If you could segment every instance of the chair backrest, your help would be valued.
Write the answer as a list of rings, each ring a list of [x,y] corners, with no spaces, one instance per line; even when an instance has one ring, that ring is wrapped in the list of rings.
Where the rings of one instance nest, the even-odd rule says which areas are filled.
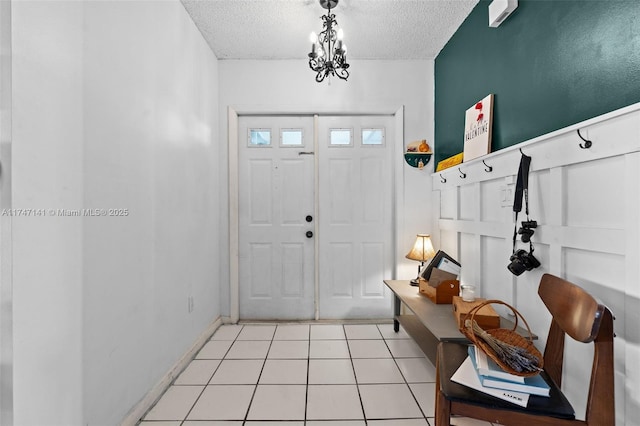
[[[598,303],[591,295],[581,288],[565,280],[549,274],[544,274],[540,283],[538,293],[553,317],[563,331],[575,340],[586,343],[594,340],[597,335],[606,307]]]
[[[613,315],[607,307],[599,303],[588,293],[578,286],[558,277],[544,273],[537,292],[553,317],[544,353],[544,368],[557,385],[561,386],[565,334],[577,341],[586,343],[594,342],[594,357],[585,419],[588,425],[615,425],[614,372],[613,343]]]

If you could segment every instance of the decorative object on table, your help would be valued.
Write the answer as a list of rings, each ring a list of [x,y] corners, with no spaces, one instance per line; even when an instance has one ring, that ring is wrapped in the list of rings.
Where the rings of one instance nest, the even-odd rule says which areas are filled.
[[[476,298],[475,295],[475,286],[470,284],[461,284],[460,287],[460,296],[464,302],[474,302]]]
[[[484,155],[488,154],[491,150],[492,126],[493,122],[493,94],[490,94],[465,111],[464,146],[464,162],[469,161]]]
[[[461,270],[461,265],[444,251],[439,250],[427,266],[420,272],[420,285],[419,289],[420,293],[429,298],[433,303],[440,304],[448,304],[452,303],[452,297],[459,294],[459,282],[457,279]],[[433,275],[435,271],[436,275]]]
[[[421,269],[426,261],[433,258],[436,254],[432,244],[431,239],[429,234],[417,234],[417,236],[413,247],[409,253],[405,257],[408,259],[420,262],[418,269],[418,273],[415,279],[411,280],[410,283],[413,286],[418,286],[419,282]]]
[[[313,31],[310,37],[312,45],[311,51],[308,55],[309,59],[309,66],[316,74],[315,78],[317,82],[322,82],[326,77],[335,76],[346,81],[349,76],[348,70],[349,66],[346,60],[347,46],[343,42],[343,33],[342,29],[338,29],[338,25],[334,15],[330,11],[337,6],[339,0],[319,0],[320,6],[327,10],[327,14],[322,16],[323,26],[323,30],[317,35]]]
[[[460,154],[457,154],[440,161],[437,166],[436,171],[437,172],[441,171],[454,166],[462,163],[464,158],[463,153],[458,153]]]
[[[433,268],[438,268],[447,272],[449,272],[458,276],[461,271],[461,264],[456,260],[445,252],[441,250],[439,250],[432,259],[429,263],[422,271],[420,274],[420,278],[428,281],[432,272]]]
[[[521,275],[524,271],[529,271],[540,266],[542,264],[533,256],[534,248],[531,238],[537,225],[537,221],[529,219],[528,186],[528,179],[531,157],[527,156],[521,151],[521,159],[518,172],[514,197],[513,211],[515,212],[515,220],[513,238],[513,250],[509,259],[510,263],[507,266],[508,270],[517,276]],[[526,221],[522,221],[522,227],[517,230],[518,215],[522,208],[522,203],[523,197],[525,202]],[[521,242],[529,244],[529,252],[523,249],[516,249],[517,239],[517,235],[521,235]]]
[[[491,299],[478,304],[468,312],[464,319],[464,325],[459,329],[473,344],[477,346],[499,365],[502,369],[512,374],[526,377],[536,375],[543,369],[543,358],[540,352],[532,343],[533,335],[526,320],[514,307],[500,300]],[[479,326],[475,318],[477,312],[485,306],[491,304],[501,304],[507,306],[517,319],[512,330],[499,328],[485,330]],[[518,318],[522,320],[529,334],[528,338],[518,334],[515,330]]]
[[[486,299],[482,298],[476,298],[474,302],[467,302],[457,295],[452,298],[453,310],[454,315],[459,328],[463,328],[466,317],[470,311],[479,305],[484,304],[475,314],[474,318],[478,325],[485,330],[499,328],[500,326],[500,318],[498,314],[491,305],[484,305]]]
[[[424,140],[415,141],[408,144],[406,151],[404,155],[405,161],[411,166],[416,168],[423,169],[427,165],[431,158],[432,154],[432,150],[427,141],[423,139]]]
[[[432,268],[429,279],[430,280],[420,279],[419,292],[430,299],[434,304],[451,304],[454,296],[459,295],[459,282],[457,279],[457,275],[437,268]]]

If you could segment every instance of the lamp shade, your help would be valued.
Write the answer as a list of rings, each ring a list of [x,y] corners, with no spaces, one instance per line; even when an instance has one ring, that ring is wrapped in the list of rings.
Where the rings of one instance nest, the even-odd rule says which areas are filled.
[[[415,242],[413,247],[409,253],[405,257],[412,260],[423,262],[434,257],[436,253],[433,247],[430,236],[429,234],[418,234]]]

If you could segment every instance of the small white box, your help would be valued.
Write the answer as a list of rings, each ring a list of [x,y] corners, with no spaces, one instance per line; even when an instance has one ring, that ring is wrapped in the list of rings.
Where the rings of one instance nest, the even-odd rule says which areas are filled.
[[[495,0],[488,6],[489,14],[489,26],[494,28],[499,26],[518,6],[518,0]]]

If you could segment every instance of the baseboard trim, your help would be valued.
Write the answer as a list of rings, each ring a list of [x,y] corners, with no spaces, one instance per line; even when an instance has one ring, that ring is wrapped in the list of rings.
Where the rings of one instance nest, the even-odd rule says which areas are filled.
[[[218,328],[224,323],[223,317],[218,317],[203,331],[191,347],[168,371],[130,411],[119,425],[124,426],[135,426],[139,421],[164,393],[175,379],[186,367]]]

